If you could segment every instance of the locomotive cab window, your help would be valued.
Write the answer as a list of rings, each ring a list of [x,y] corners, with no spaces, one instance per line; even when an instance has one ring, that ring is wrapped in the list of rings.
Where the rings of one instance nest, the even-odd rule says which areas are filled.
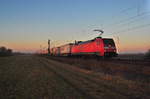
[[[115,46],[113,39],[103,39],[104,45],[105,46],[110,46],[108,45]]]

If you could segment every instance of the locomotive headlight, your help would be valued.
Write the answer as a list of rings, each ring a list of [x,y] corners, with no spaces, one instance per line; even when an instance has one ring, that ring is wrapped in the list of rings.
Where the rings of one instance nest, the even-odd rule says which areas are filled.
[[[105,49],[109,49],[109,47],[104,47]]]

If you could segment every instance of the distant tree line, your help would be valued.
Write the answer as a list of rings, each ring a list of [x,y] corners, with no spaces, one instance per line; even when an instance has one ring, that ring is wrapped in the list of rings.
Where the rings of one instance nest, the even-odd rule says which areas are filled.
[[[0,56],[8,56],[12,55],[12,49],[7,48],[3,46],[1,47],[0,48]]]

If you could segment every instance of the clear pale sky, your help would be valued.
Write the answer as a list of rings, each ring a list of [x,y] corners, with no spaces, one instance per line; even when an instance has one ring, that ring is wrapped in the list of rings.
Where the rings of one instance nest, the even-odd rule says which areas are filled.
[[[147,51],[150,47],[150,0],[0,0],[0,46],[5,46],[14,49],[15,51],[28,52],[34,52],[40,49],[40,45],[45,50],[47,46],[47,39],[51,39],[52,43],[52,46],[56,46],[67,43],[72,42],[75,40],[87,40],[92,39],[98,35],[98,33],[91,31],[94,29],[103,29],[105,32],[103,37],[112,37],[115,41],[119,52],[123,53],[128,52],[134,53],[143,52]]]

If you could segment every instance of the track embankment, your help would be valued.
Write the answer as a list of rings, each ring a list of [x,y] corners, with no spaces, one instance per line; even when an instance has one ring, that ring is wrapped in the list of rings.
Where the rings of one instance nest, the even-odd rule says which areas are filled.
[[[46,56],[46,58],[50,59],[64,63],[66,63],[70,65],[75,65],[77,67],[88,70],[96,72],[104,73],[105,74],[109,74],[111,75],[124,77],[126,79],[131,80],[135,80],[143,82],[148,83],[150,82],[150,60],[137,60],[121,59],[105,59],[89,58],[84,58],[68,57],[56,57]]]

